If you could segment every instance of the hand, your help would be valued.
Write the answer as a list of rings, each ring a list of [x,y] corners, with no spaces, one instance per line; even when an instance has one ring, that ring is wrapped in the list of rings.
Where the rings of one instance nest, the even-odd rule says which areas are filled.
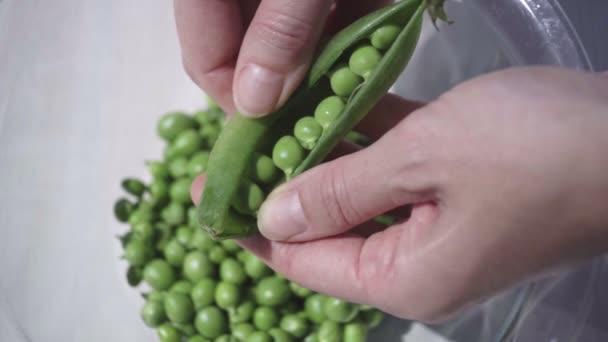
[[[312,0],[174,0],[174,6],[177,26],[185,69],[193,80],[225,110],[230,113],[237,109],[243,114],[257,116],[265,114],[282,105],[303,79],[319,39],[324,31],[339,27],[389,2],[385,0],[358,1]],[[329,17],[334,19],[327,23]]]
[[[258,237],[242,241],[243,245],[267,261],[274,269],[306,287],[351,301],[373,305],[399,317],[432,322],[442,320],[460,309],[539,273],[608,251],[608,152],[608,77],[540,67],[501,71],[464,83],[433,102],[410,113],[416,106],[396,98],[386,98],[360,126],[360,131],[379,140],[372,146],[318,166],[276,189],[262,207],[258,218],[262,234],[271,241]],[[401,212],[404,204],[413,207],[407,220],[380,231],[369,219],[388,211]]]

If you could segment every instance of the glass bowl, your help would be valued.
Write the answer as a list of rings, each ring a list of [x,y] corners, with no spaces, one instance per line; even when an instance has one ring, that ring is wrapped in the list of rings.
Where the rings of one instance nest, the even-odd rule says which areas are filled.
[[[150,341],[156,339],[155,332],[144,325],[138,314],[144,299],[125,283],[125,264],[118,260],[122,252],[115,236],[126,229],[113,220],[112,203],[120,195],[119,182],[125,176],[146,177],[143,161],[160,157],[161,144],[155,135],[155,121],[165,112],[175,110],[193,110],[204,106],[204,96],[183,73],[170,1],[147,2],[145,7],[130,1],[77,1],[59,0],[51,2],[5,0],[0,5],[0,178],[0,341]],[[479,74],[513,65],[556,64],[583,70],[592,68],[574,30],[555,2],[546,0],[473,0],[448,4],[448,13],[456,23],[437,32],[426,22],[420,47],[409,66],[391,91],[413,99],[430,100],[453,85]],[[522,318],[536,289],[524,286],[498,296],[444,326],[430,327],[434,332],[418,333],[420,325],[389,318],[370,337],[370,341],[436,341],[433,333],[468,342],[498,340],[526,328]]]

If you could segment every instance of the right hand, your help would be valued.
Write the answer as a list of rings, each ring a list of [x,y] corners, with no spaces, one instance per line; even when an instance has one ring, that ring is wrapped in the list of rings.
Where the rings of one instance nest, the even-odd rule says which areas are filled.
[[[236,109],[242,114],[252,116],[262,116],[281,106],[298,86],[305,75],[318,42],[324,31],[345,25],[357,18],[390,2],[385,0],[352,1],[318,0],[174,0],[175,15],[185,69],[195,83],[230,114]],[[332,16],[332,24],[327,22]]]
[[[356,129],[377,142],[366,148],[344,151],[347,155],[322,163],[278,187],[269,195],[258,213],[258,225],[263,236],[239,241],[242,246],[259,256],[275,270],[296,283],[319,292],[357,303],[368,304],[399,317],[430,322],[441,321],[462,309],[509,287],[553,270],[608,252],[608,212],[606,204],[608,189],[608,82],[607,76],[547,67],[527,67],[502,71],[482,76],[461,84],[425,106],[415,105],[392,95],[386,96]],[[372,218],[386,212],[408,219],[387,227],[373,223]],[[203,179],[193,185],[194,199],[200,198]],[[412,206],[411,215],[403,211],[403,206]]]

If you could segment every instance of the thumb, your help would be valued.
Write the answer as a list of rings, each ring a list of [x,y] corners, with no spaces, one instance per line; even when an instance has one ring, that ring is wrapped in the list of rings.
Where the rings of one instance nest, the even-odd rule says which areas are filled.
[[[239,53],[233,87],[234,98],[237,108],[242,114],[252,116],[261,116],[274,110],[282,105],[300,83],[305,74],[313,54],[315,45],[321,34],[333,0],[263,0],[260,5],[247,31]]]
[[[288,241],[292,242],[312,240],[340,234],[381,214],[403,205],[425,200],[430,192],[419,182],[420,176],[410,177],[407,173],[416,168],[403,167],[403,163],[408,163],[407,158],[395,158],[396,155],[408,155],[392,141],[395,137],[394,133],[385,136],[375,144],[363,150],[320,165],[304,173],[273,191],[262,206],[258,214],[258,224],[261,234],[271,240]]]

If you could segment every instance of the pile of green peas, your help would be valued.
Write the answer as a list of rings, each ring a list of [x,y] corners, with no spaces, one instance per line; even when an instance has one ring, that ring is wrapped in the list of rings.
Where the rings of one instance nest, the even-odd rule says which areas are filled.
[[[386,24],[377,29],[353,50],[349,57],[338,63],[328,74],[330,86],[333,93],[320,101],[314,111],[313,115],[300,118],[295,124],[292,135],[281,136],[274,145],[271,158],[265,155],[257,154],[252,162],[254,166],[251,179],[244,181],[236,198],[238,202],[232,205],[239,213],[255,215],[265,198],[263,188],[276,181],[278,172],[277,168],[283,171],[284,175],[288,178],[306,157],[308,152],[314,148],[319,140],[327,131],[332,129],[332,125],[340,116],[354,92],[368,79],[382,58],[382,54],[391,47],[401,30],[400,26],[392,24]],[[361,135],[353,137],[360,139]]]
[[[194,178],[205,171],[209,153],[224,124],[224,113],[213,104],[207,109],[193,114],[179,113],[168,113],[159,120],[157,128],[158,134],[166,143],[162,160],[145,162],[152,179],[147,183],[137,178],[126,178],[121,184],[127,195],[117,200],[114,206],[114,213],[118,220],[128,224],[131,228],[120,238],[124,251],[123,259],[129,264],[126,276],[129,286],[136,287],[146,283],[145,303],[141,309],[141,317],[146,325],[155,329],[161,342],[237,342],[281,342],[296,341],[319,342],[354,342],[365,341],[368,330],[378,325],[383,317],[383,313],[371,307],[353,304],[314,292],[286,279],[272,270],[256,256],[242,249],[232,240],[215,241],[203,230],[198,227],[195,208],[190,200],[190,187]],[[263,182],[270,178],[274,166],[270,158],[257,154],[253,161],[252,168],[256,181]],[[241,191],[247,195],[234,204],[247,208],[256,196],[245,184]]]

